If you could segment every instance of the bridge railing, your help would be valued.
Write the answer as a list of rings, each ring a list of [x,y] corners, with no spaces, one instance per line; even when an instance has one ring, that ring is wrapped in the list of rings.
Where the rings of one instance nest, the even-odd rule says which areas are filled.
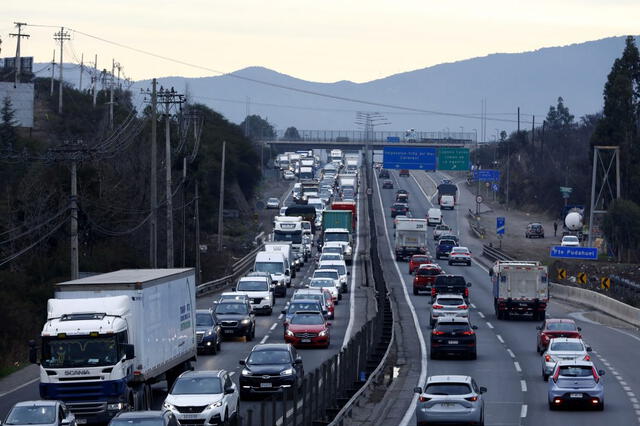
[[[278,130],[275,136],[262,136],[258,138],[265,141],[310,141],[339,142],[343,143],[354,142],[381,142],[396,143],[401,142],[405,143],[418,142],[444,142],[452,144],[458,143],[462,144],[475,142],[475,133],[469,132],[429,132],[385,131],[341,130],[298,130],[296,134],[285,135],[284,131]]]

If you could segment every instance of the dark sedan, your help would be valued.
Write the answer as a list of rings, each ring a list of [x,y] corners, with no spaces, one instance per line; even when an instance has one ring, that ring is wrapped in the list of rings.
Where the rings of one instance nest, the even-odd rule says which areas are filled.
[[[247,400],[251,395],[278,392],[292,388],[296,390],[300,385],[304,376],[304,370],[302,360],[293,346],[289,344],[259,344],[254,347],[247,358],[238,362],[244,367],[239,377],[240,393],[240,399]]]
[[[406,216],[409,211],[409,206],[408,208],[407,204],[401,203],[394,203],[391,207],[391,217],[394,218],[399,215],[404,215]]]
[[[224,301],[214,306],[214,314],[216,319],[219,323],[221,328],[223,338],[234,337],[245,337],[247,341],[251,341],[255,336],[255,317],[248,301],[243,302],[237,301]]]
[[[221,328],[214,317],[210,310],[200,310],[196,310],[196,338],[198,351],[207,352],[215,355],[219,349],[220,351],[221,343]]]

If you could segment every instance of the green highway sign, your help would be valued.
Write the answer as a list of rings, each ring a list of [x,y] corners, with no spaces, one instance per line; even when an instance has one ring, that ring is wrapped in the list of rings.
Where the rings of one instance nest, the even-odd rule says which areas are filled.
[[[469,148],[438,148],[438,161],[437,170],[469,170]]]

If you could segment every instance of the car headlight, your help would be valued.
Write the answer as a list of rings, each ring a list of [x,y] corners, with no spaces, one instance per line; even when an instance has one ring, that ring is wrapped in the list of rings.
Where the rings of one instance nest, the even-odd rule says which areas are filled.
[[[323,337],[327,335],[328,334],[328,330],[323,330],[319,332],[319,336]]]
[[[293,368],[289,368],[284,370],[279,374],[282,376],[292,375],[294,374],[294,370]]]
[[[120,402],[121,403],[113,403],[107,404],[107,410],[110,411],[119,411],[123,409],[124,407],[124,403]],[[164,406],[166,403],[162,405]]]
[[[163,404],[163,408],[167,410],[175,410],[175,407],[171,404],[165,401]]]
[[[345,252],[347,254],[351,254],[352,252],[352,250],[350,246],[347,246]]]
[[[294,333],[289,330],[286,330],[285,333],[288,336],[294,336]]]
[[[245,368],[246,369],[243,369],[241,373],[243,377],[244,376],[250,376],[252,375],[251,371]]]
[[[270,300],[270,295],[266,294],[268,295],[264,296],[264,299],[268,301]]]
[[[220,400],[216,402],[209,405],[206,409],[210,409],[217,408],[221,407],[223,404],[222,400]]]
[[[211,329],[207,332],[207,336],[210,336],[214,334],[213,329]]]
[[[243,319],[241,322],[242,325],[246,325],[250,324],[251,320],[249,319]]]

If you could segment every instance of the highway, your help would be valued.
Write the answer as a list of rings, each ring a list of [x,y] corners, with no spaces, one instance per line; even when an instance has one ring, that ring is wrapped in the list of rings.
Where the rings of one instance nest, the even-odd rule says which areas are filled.
[[[569,424],[592,425],[612,424],[631,425],[640,423],[640,408],[636,394],[640,389],[640,377],[634,367],[640,348],[640,335],[624,326],[608,326],[606,318],[601,320],[605,325],[588,319],[577,308],[554,302],[549,308],[548,317],[570,317],[576,320],[587,343],[593,347],[596,365],[608,373],[603,379],[605,384],[605,411],[549,411],[546,398],[547,384],[541,377],[540,357],[535,350],[537,323],[527,319],[504,321],[498,321],[493,312],[493,303],[487,267],[476,260],[471,266],[449,266],[445,260],[437,261],[447,273],[460,274],[473,284],[470,290],[471,300],[471,322],[478,326],[477,335],[478,360],[472,361],[456,359],[448,360],[429,360],[429,341],[431,330],[429,326],[430,297],[425,295],[414,296],[412,292],[412,276],[408,274],[407,262],[396,262],[392,254],[393,229],[390,208],[397,189],[406,189],[410,194],[409,205],[414,218],[424,217],[432,203],[436,182],[449,177],[442,174],[413,171],[410,177],[400,177],[392,171],[393,190],[381,188],[381,182],[377,182],[376,207],[384,212],[376,216],[376,221],[384,218],[386,246],[380,248],[384,270],[393,271],[399,279],[391,281],[391,286],[403,294],[419,325],[419,331],[425,343],[421,350],[421,377],[443,374],[463,374],[473,376],[480,385],[487,387],[485,421],[487,425],[565,425]],[[454,211],[443,211],[445,223],[450,224],[460,237],[460,245],[469,247],[476,258],[482,253],[481,242],[472,237],[464,215],[474,202],[473,196],[460,184],[460,202]],[[402,418],[389,416],[379,424],[415,424],[415,394],[413,398],[403,400],[406,406],[402,411]],[[429,238],[430,253],[435,254],[435,242]],[[411,320],[407,326],[415,333]],[[416,387],[420,376],[413,378]]]

